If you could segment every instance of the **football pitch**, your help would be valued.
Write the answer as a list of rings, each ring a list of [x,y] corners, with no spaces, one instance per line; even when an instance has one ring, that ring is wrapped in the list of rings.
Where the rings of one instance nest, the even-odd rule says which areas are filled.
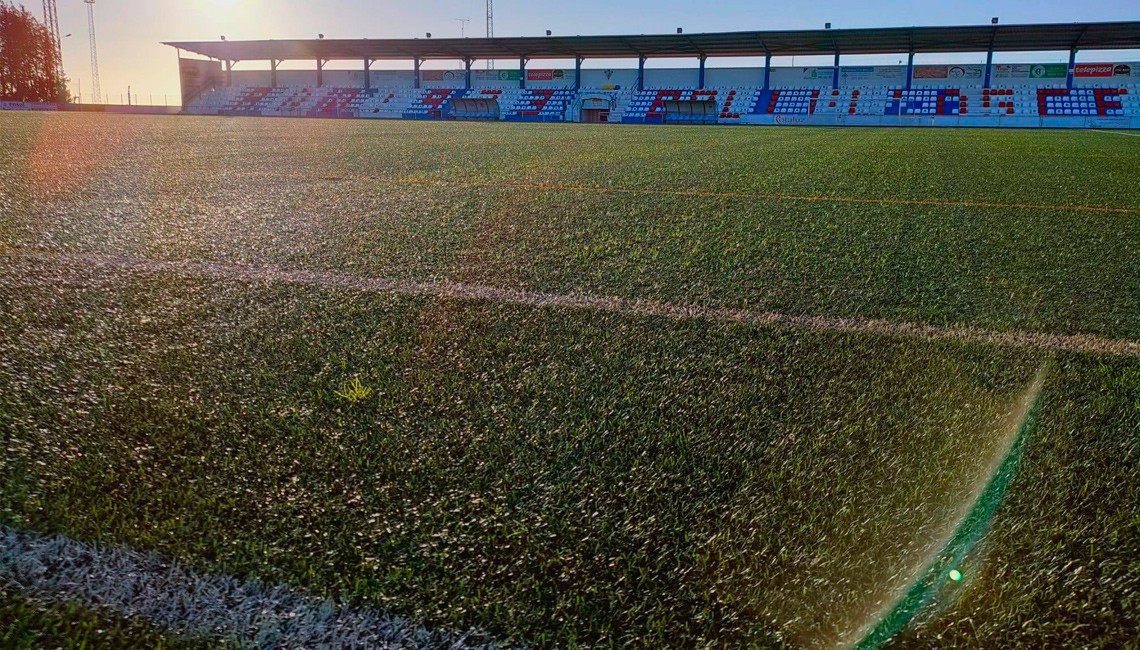
[[[41,588],[17,539],[63,537],[98,553],[152,553],[196,576],[229,576],[412,621],[415,625],[512,647],[1126,647],[1140,636],[1140,139],[1105,132],[659,127],[0,114],[0,543],[0,647],[194,647],[257,642],[210,629],[208,612],[158,620],[61,587]],[[98,565],[110,593],[118,582],[110,562]]]

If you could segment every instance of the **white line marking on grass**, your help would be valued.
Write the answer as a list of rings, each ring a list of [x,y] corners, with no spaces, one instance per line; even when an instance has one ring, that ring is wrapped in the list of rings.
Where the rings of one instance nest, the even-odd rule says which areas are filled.
[[[253,267],[211,262],[170,261],[91,254],[0,253],[0,257],[43,261],[78,273],[98,269],[136,273],[165,273],[244,282],[272,282],[405,295],[449,298],[540,307],[602,311],[622,314],[690,320],[704,320],[833,332],[874,334],[892,337],[938,341],[946,340],[1009,347],[1140,357],[1140,341],[1111,339],[1088,334],[1054,334],[1024,331],[1000,331],[968,326],[944,326],[877,319],[800,315],[660,302],[649,300],[574,294],[564,295],[452,282],[432,282],[351,276],[320,271],[291,270],[272,267]]]
[[[1094,129],[1094,131],[1100,133],[1131,137],[1140,137],[1140,133],[1134,133],[1115,131],[1110,130]]]
[[[427,648],[432,649],[501,648],[481,635],[461,635],[424,629],[420,624],[364,608],[356,608],[302,595],[288,587],[263,585],[253,581],[197,573],[175,562],[165,561],[158,556],[121,547],[89,545],[61,536],[45,536],[0,526],[0,583],[30,598],[53,603],[76,602],[131,618],[141,618],[174,635],[233,644],[248,648]]]

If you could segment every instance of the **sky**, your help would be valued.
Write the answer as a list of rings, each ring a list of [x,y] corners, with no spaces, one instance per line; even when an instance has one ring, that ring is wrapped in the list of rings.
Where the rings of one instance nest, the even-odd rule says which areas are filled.
[[[460,18],[470,18],[465,35],[478,36],[484,33],[484,0],[97,0],[95,6],[101,89],[116,104],[129,88],[141,103],[178,104],[177,53],[161,41],[230,39],[315,38],[321,32],[328,38],[392,38],[461,36]],[[1003,24],[1041,22],[1084,22],[1138,19],[1132,0],[1085,0],[1081,1],[1031,0],[931,2],[927,0],[816,0],[810,3],[745,0],[584,0],[564,1],[495,0],[495,33],[499,36],[540,36],[548,29],[558,35],[675,33],[677,26],[689,32],[822,28],[827,21],[835,28],[987,24],[997,15]],[[63,35],[63,60],[73,94],[81,88],[90,102],[91,80],[86,4],[81,0],[58,0],[60,25]],[[1000,56],[996,60],[1031,62],[1066,60],[1062,53]],[[1140,53],[1103,54],[1089,51],[1078,58],[1084,61],[1138,60]],[[983,62],[984,56],[926,55],[929,62]],[[858,65],[897,63],[898,57],[884,56],[849,60]],[[651,62],[650,66],[681,67],[697,65],[695,61],[670,59]],[[710,67],[755,65],[755,61],[709,61]],[[312,62],[287,62],[282,68],[313,69]],[[35,15],[42,13],[40,0],[22,0]],[[828,64],[828,59],[806,60],[800,57],[797,65]],[[586,67],[615,66],[619,62],[587,61]],[[538,67],[560,67],[568,62],[535,62]],[[438,62],[424,66],[458,68],[461,64]],[[517,67],[517,63],[500,62],[498,68]],[[237,69],[255,69],[257,65],[241,63]],[[402,62],[380,67],[412,67]]]

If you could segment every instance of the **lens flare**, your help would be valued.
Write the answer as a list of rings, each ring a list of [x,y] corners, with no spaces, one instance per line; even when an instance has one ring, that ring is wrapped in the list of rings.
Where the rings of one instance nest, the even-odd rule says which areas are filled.
[[[1026,442],[1036,423],[1039,407],[1039,400],[1048,370],[1047,364],[1042,368],[1009,417],[1011,437],[1007,452],[999,458],[982,489],[938,553],[925,563],[925,569],[916,575],[907,591],[891,601],[892,605],[879,616],[860,628],[860,641],[854,646],[860,650],[874,650],[907,626],[921,610],[936,599],[939,585],[944,583],[936,578],[945,572],[947,566],[960,566],[986,532],[993,517],[1003,500],[1015,473]],[[950,579],[958,583],[963,576],[957,568],[949,572]]]

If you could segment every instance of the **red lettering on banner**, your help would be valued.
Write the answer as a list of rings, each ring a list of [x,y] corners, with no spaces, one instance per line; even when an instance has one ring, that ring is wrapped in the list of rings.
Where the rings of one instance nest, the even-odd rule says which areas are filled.
[[[1112,77],[1114,73],[1115,64],[1080,64],[1075,66],[1074,73],[1075,77]]]

